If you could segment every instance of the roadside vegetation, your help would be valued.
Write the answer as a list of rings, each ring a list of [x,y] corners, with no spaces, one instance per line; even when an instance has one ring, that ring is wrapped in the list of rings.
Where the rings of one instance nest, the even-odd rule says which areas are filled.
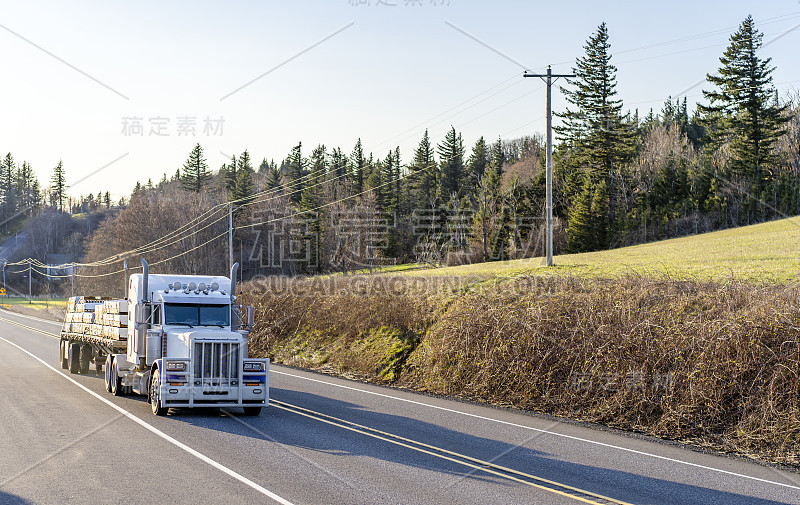
[[[546,270],[527,260],[436,269],[418,269],[370,275],[289,278],[273,277],[246,284],[245,300],[258,308],[250,349],[277,362],[405,388],[578,419],[768,461],[800,466],[800,286],[796,285],[800,236],[797,219],[785,220],[618,250],[556,257],[561,267]]]

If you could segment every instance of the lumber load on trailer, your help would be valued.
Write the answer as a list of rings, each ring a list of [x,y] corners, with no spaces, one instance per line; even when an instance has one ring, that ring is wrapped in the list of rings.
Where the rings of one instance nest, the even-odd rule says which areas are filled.
[[[128,335],[128,323],[127,304],[126,300],[78,296],[69,298],[67,305],[67,310],[64,320],[63,332],[71,334],[87,335],[102,338],[116,340],[126,340]]]

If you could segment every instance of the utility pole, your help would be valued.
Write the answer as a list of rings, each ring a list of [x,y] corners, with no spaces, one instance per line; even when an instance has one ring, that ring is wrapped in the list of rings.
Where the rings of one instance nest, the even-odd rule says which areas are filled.
[[[4,260],[3,265],[3,289],[7,299],[8,295],[8,291],[6,285],[6,279],[5,270],[7,262],[8,261]]]
[[[233,265],[233,231],[232,208],[232,203],[229,203],[229,231],[228,242],[229,262],[228,269]]]
[[[128,264],[127,259],[124,259],[124,263],[123,264],[124,268],[123,287],[123,291],[125,299],[129,298],[128,297]]]
[[[553,246],[552,201],[552,149],[552,119],[551,96],[551,84],[560,77],[568,78],[575,77],[575,74],[552,74],[550,65],[548,65],[546,74],[531,74],[525,71],[522,77],[540,77],[546,84],[546,102],[547,132],[546,136],[547,140],[546,161],[546,202],[547,224],[546,253],[546,264],[548,267],[553,265]]]
[[[32,265],[31,261],[28,261],[29,265],[29,272],[28,276],[29,280],[29,303],[32,303]]]

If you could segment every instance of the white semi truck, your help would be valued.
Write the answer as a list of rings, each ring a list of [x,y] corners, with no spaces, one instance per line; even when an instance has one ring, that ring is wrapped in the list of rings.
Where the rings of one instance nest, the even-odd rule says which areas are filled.
[[[148,263],[142,259],[143,273],[130,275],[126,298],[118,300],[84,297],[71,298],[61,333],[61,366],[73,373],[86,373],[93,361],[98,373],[104,369],[106,391],[118,396],[129,393],[146,395],[155,415],[164,415],[169,408],[218,407],[243,409],[245,415],[258,415],[269,402],[269,359],[248,358],[248,341],[253,322],[253,307],[238,307],[236,300],[236,277],[239,263],[232,265],[231,278],[214,276],[149,274]]]

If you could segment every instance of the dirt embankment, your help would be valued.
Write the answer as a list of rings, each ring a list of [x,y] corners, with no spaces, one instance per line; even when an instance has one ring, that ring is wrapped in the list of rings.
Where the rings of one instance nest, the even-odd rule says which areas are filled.
[[[800,287],[704,283],[636,278],[611,280],[525,276],[503,281],[434,280],[435,287],[422,280],[376,276],[303,280],[278,279],[249,285],[245,300],[257,306],[256,325],[251,340],[252,351],[282,363],[330,371],[429,392],[506,405],[593,422],[795,466],[800,463]]]

